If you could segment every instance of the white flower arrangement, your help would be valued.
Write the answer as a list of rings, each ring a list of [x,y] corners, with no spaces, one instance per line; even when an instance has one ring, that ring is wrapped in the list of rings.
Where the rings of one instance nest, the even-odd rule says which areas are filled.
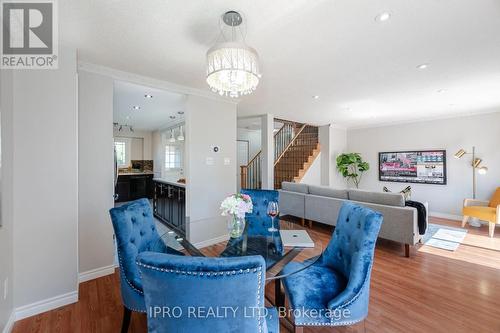
[[[226,216],[228,215],[239,218],[244,218],[246,213],[251,213],[253,209],[253,204],[250,196],[245,194],[236,194],[229,196],[222,201],[220,208],[222,211],[221,215]]]

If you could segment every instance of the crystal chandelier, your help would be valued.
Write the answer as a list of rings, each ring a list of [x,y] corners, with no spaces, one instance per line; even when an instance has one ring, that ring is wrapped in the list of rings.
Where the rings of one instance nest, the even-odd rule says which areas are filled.
[[[259,68],[259,60],[257,52],[252,48],[246,45],[244,41],[244,37],[241,31],[240,26],[243,20],[241,15],[237,12],[233,11],[229,11],[222,15],[222,19],[225,24],[231,28],[231,41],[226,41],[218,43],[208,50],[207,55],[207,78],[206,80],[212,91],[219,93],[222,96],[229,96],[234,98],[252,93],[256,88],[259,82],[261,75]],[[235,37],[238,31],[241,36],[242,42],[238,42]],[[220,36],[225,39],[222,27]]]

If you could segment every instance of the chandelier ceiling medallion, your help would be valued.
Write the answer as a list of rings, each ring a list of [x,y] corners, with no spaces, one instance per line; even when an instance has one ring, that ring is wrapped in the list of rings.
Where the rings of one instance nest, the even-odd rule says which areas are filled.
[[[222,96],[228,96],[234,98],[252,93],[256,88],[261,77],[261,73],[259,67],[259,58],[256,50],[246,45],[245,40],[245,36],[241,29],[241,25],[243,21],[242,15],[235,11],[229,11],[222,15],[220,25],[221,31],[218,39],[215,45],[207,51],[207,76],[206,80],[212,91],[219,93]],[[230,28],[231,34],[229,42],[224,34],[222,22]],[[219,43],[221,36],[224,41]]]

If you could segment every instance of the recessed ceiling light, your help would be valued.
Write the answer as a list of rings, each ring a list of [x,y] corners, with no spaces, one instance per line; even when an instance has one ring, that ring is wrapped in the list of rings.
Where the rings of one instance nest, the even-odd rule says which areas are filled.
[[[184,111],[179,111],[177,112],[179,115],[183,115],[184,113]]]
[[[445,89],[441,89],[437,90],[437,93],[442,93],[446,91]]]
[[[312,98],[315,99],[319,99],[319,95],[313,95]]]
[[[429,65],[428,63],[423,63],[425,64],[421,64],[417,66],[417,69],[424,70],[422,69],[427,69]]]
[[[175,119],[176,117],[172,115],[171,117],[170,115],[170,119]]]
[[[140,106],[133,106],[133,109],[136,110],[140,110],[141,109]]]
[[[144,97],[148,99],[154,98],[153,97],[153,96],[149,94],[145,94]]]
[[[383,22],[388,21],[391,17],[391,13],[389,12],[382,12],[375,17],[375,21],[378,22]]]

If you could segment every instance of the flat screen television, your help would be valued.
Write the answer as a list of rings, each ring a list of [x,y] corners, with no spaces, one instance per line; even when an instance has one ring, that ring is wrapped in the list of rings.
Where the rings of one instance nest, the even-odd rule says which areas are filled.
[[[379,152],[379,181],[414,183],[444,185],[446,185],[447,180],[446,175],[446,150],[427,150],[423,151],[411,151]]]

